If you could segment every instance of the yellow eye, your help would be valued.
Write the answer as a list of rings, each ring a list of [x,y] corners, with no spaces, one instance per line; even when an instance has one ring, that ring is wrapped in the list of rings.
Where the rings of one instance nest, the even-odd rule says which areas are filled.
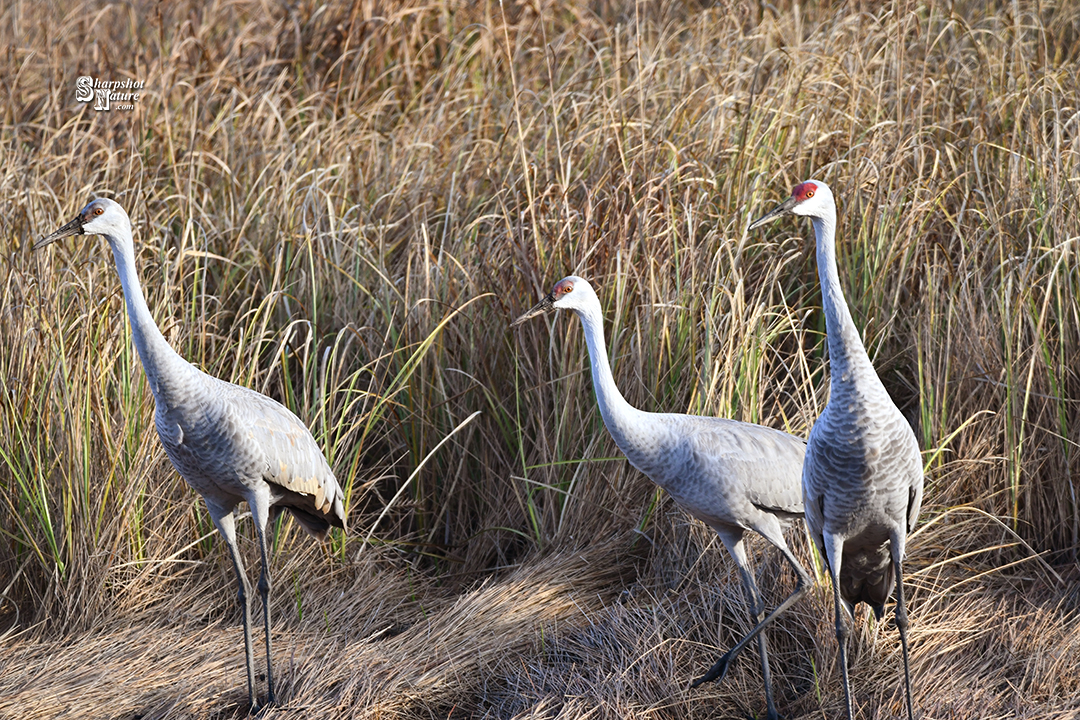
[[[813,190],[809,190],[805,193],[805,197],[808,199],[813,197],[814,196],[814,192]]]
[[[100,215],[103,213],[103,209],[100,207],[93,209],[93,213],[95,216]]]

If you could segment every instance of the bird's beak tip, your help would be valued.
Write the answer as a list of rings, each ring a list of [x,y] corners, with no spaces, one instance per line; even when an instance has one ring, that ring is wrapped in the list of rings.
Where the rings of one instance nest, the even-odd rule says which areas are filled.
[[[510,327],[516,327],[522,324],[528,320],[539,315],[552,311],[556,308],[553,305],[554,300],[553,296],[549,295],[529,310],[510,323]]]
[[[510,327],[515,328],[522,325],[529,320],[543,313],[543,309],[538,310],[534,308],[520,316],[511,322]]]
[[[65,237],[82,234],[82,220],[81,216],[76,216],[73,220],[58,229],[50,234],[42,237],[34,243],[33,250],[37,250]]]
[[[789,198],[764,215],[753,221],[747,228],[748,231],[756,229],[774,220],[786,215],[791,214],[791,209],[795,203],[794,197]]]

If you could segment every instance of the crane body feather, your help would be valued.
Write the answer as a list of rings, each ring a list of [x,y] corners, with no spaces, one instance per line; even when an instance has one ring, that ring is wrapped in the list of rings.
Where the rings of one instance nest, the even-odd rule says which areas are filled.
[[[606,428],[631,465],[662,487],[686,513],[706,523],[717,533],[736,564],[756,626],[691,687],[723,678],[731,662],[753,638],[758,640],[769,720],[779,718],[773,702],[766,642],[761,630],[806,592],[812,581],[785,543],[783,528],[803,515],[803,504],[800,481],[806,442],[790,434],[762,426],[725,419],[669,413],[650,413],[636,409],[626,401],[613,380],[604,339],[602,314],[598,298],[587,281],[572,275],[560,281],[545,299],[516,320],[514,324],[561,306],[575,311],[582,323],[589,352],[595,396]],[[757,531],[780,551],[798,576],[798,588],[767,616],[751,570],[743,539],[748,530]]]
[[[896,589],[896,621],[903,651],[906,699],[909,719],[913,712],[907,640],[908,621],[901,579],[906,540],[919,515],[923,489],[922,462],[914,432],[892,400],[873,367],[847,305],[838,278],[835,250],[836,209],[831,190],[823,182],[810,180],[796,186],[790,198],[749,226],[753,228],[786,214],[805,215],[812,220],[829,355],[830,395],[827,406],[812,428],[807,444],[802,479],[806,523],[817,547],[826,561],[834,585],[835,619],[848,720],[854,716],[845,648],[849,632],[844,615],[852,616],[856,603],[866,602],[880,619],[886,601]]]
[[[890,545],[893,538],[905,536],[913,526],[920,509],[923,483],[921,459],[913,430],[890,397],[870,361],[840,287],[835,254],[835,208],[829,192],[829,204],[820,217],[812,216],[827,332],[830,368],[830,398],[825,410],[811,429],[802,478],[808,528],[824,558],[828,558],[828,535],[842,542],[843,552],[839,570],[840,594],[850,608],[861,600],[871,605],[879,616],[894,587],[895,575]]]
[[[274,704],[269,601],[270,579],[266,524],[287,508],[307,531],[322,539],[332,526],[345,528],[344,495],[315,440],[300,420],[283,405],[252,390],[209,376],[185,360],[169,346],[147,307],[137,275],[130,219],[121,206],[111,200],[100,198],[90,202],[73,220],[35,244],[38,248],[64,237],[79,234],[101,234],[109,242],[123,289],[132,337],[155,401],[155,426],[168,458],[185,481],[202,496],[215,525],[228,546],[239,588],[238,595],[242,611],[249,701],[253,712],[257,711],[254,690],[255,677],[250,622],[250,587],[236,541],[233,511],[239,503],[247,501],[255,523],[262,568],[257,588],[262,600],[267,662],[268,703]]]
[[[785,524],[802,516],[803,506],[800,486],[795,482],[801,475],[805,441],[787,433],[762,426],[727,419],[664,413],[639,412],[636,429],[630,433],[626,428],[616,443],[632,465],[669,493],[683,511],[713,527],[735,527],[750,531],[763,514],[778,515]]]
[[[897,532],[908,533],[917,517],[922,485],[921,464],[912,466],[912,458],[919,458],[914,435],[906,420],[891,402],[842,392],[836,400],[832,400],[811,430],[804,467],[804,489],[807,525],[823,557],[827,558],[824,532],[844,538],[843,558],[840,569],[840,594],[851,610],[859,602],[867,602],[879,618],[894,588],[895,574],[893,570],[889,542]]]
[[[217,379],[189,366],[188,372],[174,374],[167,391],[161,387],[156,395],[155,424],[167,455],[179,473],[199,494],[227,510],[248,499],[261,482],[267,484],[272,516],[289,509],[304,528],[317,537],[324,537],[329,526],[344,527],[343,493],[322,453],[307,428],[290,410],[272,399],[252,390]],[[184,397],[183,401],[168,401],[174,397]]]

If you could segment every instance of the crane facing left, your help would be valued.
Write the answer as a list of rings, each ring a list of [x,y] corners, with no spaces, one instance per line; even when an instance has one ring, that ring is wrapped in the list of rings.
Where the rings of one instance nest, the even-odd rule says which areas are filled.
[[[99,197],[85,206],[72,221],[36,242],[35,250],[72,235],[102,235],[111,247],[123,289],[132,335],[155,401],[155,425],[169,460],[186,482],[202,496],[213,521],[228,546],[239,586],[238,597],[242,612],[250,712],[258,712],[254,690],[255,678],[250,616],[250,586],[236,542],[233,510],[242,502],[247,502],[254,520],[261,559],[261,571],[257,585],[263,608],[267,671],[267,706],[275,703],[271,656],[269,593],[271,585],[266,535],[267,524],[287,509],[305,530],[322,541],[331,527],[346,528],[343,493],[325,457],[306,426],[285,406],[258,392],[207,375],[182,358],[165,340],[148,309],[137,275],[131,222],[125,210],[113,200]]]

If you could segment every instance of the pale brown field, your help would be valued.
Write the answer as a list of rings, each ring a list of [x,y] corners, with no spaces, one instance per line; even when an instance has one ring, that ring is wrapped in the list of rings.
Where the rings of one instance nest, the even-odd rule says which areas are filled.
[[[221,718],[246,714],[242,646],[231,566],[201,503],[166,460],[152,426],[152,399],[133,348],[111,255],[101,238],[78,238],[32,254],[31,241],[66,221],[95,193],[115,198],[131,212],[147,301],[173,346],[206,371],[278,397],[309,423],[347,493],[351,531],[318,548],[288,519],[275,528],[275,661],[282,703],[263,718],[744,718],[764,714],[759,663],[749,652],[722,685],[687,688],[749,626],[735,568],[718,542],[620,458],[596,411],[579,323],[558,315],[511,332],[507,323],[570,272],[590,277],[604,302],[615,375],[629,401],[644,409],[730,416],[806,434],[828,397],[822,321],[809,225],[787,222],[747,235],[746,224],[810,175],[830,183],[840,203],[839,258],[847,299],[881,377],[916,429],[927,463],[927,496],[908,562],[915,703],[923,718],[1080,718],[1080,497],[1080,266],[1080,5],[1074,2],[834,3],[356,3],[350,7],[252,2],[162,4],[2,5],[0,9],[0,406],[0,716],[14,718]],[[829,588],[821,583],[769,632],[778,705],[787,718],[837,718],[842,709]],[[860,613],[854,636],[853,688],[862,718],[902,717],[901,666],[896,628]],[[74,99],[77,76],[146,83],[133,109],[100,112]],[[795,583],[777,553],[753,542],[759,585],[775,604]],[[800,558],[815,563],[801,528],[788,537]],[[249,523],[241,521],[249,571],[258,566]]]

